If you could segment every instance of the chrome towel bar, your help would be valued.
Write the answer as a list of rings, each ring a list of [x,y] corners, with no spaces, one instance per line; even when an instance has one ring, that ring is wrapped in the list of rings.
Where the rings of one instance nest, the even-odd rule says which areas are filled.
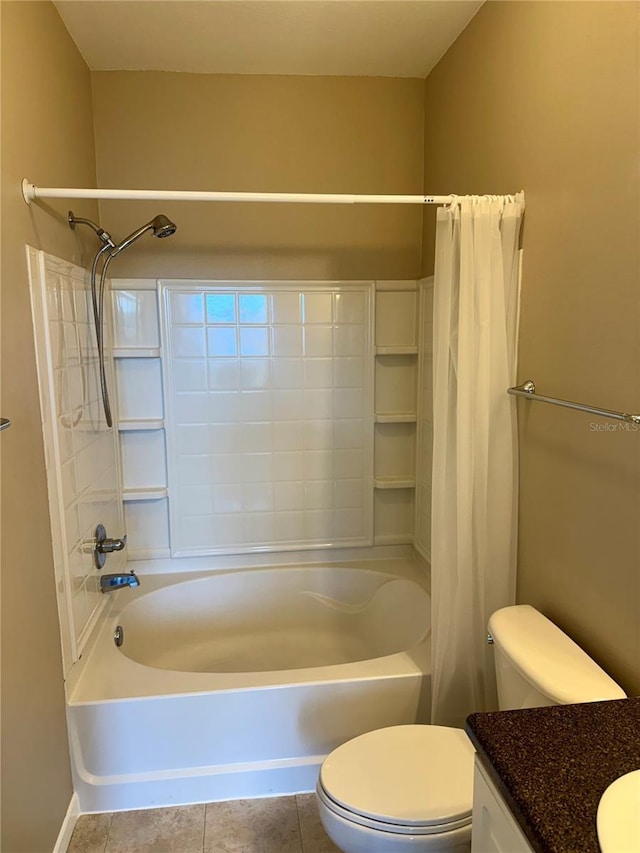
[[[640,414],[629,414],[600,408],[556,398],[544,396],[536,393],[536,387],[533,380],[528,380],[520,385],[508,389],[509,394],[531,400],[541,402],[586,412],[599,416],[635,424],[640,425]]]

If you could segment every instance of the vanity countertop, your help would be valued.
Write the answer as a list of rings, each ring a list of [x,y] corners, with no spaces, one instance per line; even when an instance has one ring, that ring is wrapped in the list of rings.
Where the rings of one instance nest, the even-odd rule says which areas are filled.
[[[596,828],[596,814],[600,799],[606,788],[620,776],[640,768],[640,698],[487,713],[476,713],[468,716],[466,729],[484,764],[512,811],[533,849],[542,853],[599,853]]]

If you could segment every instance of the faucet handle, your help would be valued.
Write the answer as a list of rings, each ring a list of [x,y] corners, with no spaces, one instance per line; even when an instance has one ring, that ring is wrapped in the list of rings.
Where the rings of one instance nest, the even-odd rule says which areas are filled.
[[[115,551],[122,551],[126,546],[127,539],[126,535],[121,539],[113,539],[107,537],[106,530],[102,524],[98,524],[96,528],[95,537],[95,541],[93,551],[95,564],[97,569],[102,569],[105,563],[107,555]]]
[[[117,539],[105,538],[99,541],[96,545],[96,547],[101,553],[106,554],[115,551],[121,551],[125,548],[127,539],[126,535],[121,539]]]

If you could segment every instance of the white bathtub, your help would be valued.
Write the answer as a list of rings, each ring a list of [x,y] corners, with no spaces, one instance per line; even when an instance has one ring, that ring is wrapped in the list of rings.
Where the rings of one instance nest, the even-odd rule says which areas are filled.
[[[408,577],[405,561],[381,561],[367,568],[346,565],[273,568],[210,573],[186,580],[184,575],[141,576],[141,589],[113,592],[113,606],[69,696],[68,711],[73,770],[81,811],[106,811],[312,791],[322,759],[338,744],[361,733],[384,726],[426,720],[430,695],[429,658],[429,597],[416,577]],[[124,629],[124,644],[117,649],[112,637],[117,624]]]

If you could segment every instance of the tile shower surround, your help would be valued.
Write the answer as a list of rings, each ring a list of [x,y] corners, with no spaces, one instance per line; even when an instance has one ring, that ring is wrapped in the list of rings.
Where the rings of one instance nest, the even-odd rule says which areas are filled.
[[[116,366],[126,515],[130,558],[302,549],[329,544],[372,544],[372,416],[373,411],[372,282],[229,282],[116,280],[113,285]],[[171,514],[171,537],[166,522]],[[157,294],[165,315],[160,316]]]
[[[165,309],[163,335],[170,493],[179,499],[170,503],[172,552],[177,555],[231,551],[299,549],[328,544],[372,544],[371,517],[372,479],[370,423],[372,410],[371,285],[272,284],[230,292],[228,286],[161,284],[161,299]]]
[[[252,300],[245,283],[224,283],[238,291],[234,331],[237,359],[227,358],[232,323],[209,323],[203,301],[198,345],[206,356],[191,355],[189,300],[176,308],[181,348],[177,376],[182,386],[205,381],[217,401],[234,391],[224,386],[237,381],[236,390],[256,402],[265,391],[259,383],[270,380],[272,422],[248,420],[239,427],[223,419],[209,424],[207,454],[195,453],[190,438],[208,427],[196,421],[180,424],[177,446],[198,478],[197,460],[204,455],[224,477],[225,452],[217,452],[230,441],[243,442],[253,466],[232,471],[235,480],[212,483],[182,482],[175,492],[217,512],[223,507],[242,507],[225,513],[228,519],[245,514],[252,521],[241,529],[247,551],[277,523],[281,541],[296,534],[357,536],[371,516],[372,489],[366,485],[364,450],[352,446],[373,433],[373,400],[364,405],[363,373],[373,366],[361,296],[373,283],[349,283],[342,296],[334,282],[300,282],[295,290],[266,293],[266,301]],[[125,522],[118,498],[118,432],[107,430],[102,417],[87,271],[29,248],[30,265],[38,294],[34,306],[42,403],[49,470],[53,472],[50,493],[57,583],[67,672],[82,648],[84,639],[103,602],[90,553],[83,546],[101,521],[112,536],[129,533],[128,558],[170,557],[167,474],[157,290],[156,280],[114,281],[115,348],[129,356],[146,347],[156,357],[116,359],[117,383],[109,359],[107,367],[114,414],[119,417],[125,491],[159,487],[158,494],[124,504]],[[412,542],[412,491],[394,489],[375,492],[375,544]],[[376,408],[405,410],[415,407],[410,370],[401,365],[412,356],[376,356]],[[377,344],[389,345],[409,318],[400,296],[384,303],[376,321]],[[393,428],[405,443],[410,426],[376,426],[377,458],[395,459]],[[417,543],[427,553],[428,500],[420,499]],[[277,454],[279,479],[265,480],[269,453]],[[301,419],[283,419],[296,397],[302,398]],[[109,570],[118,570],[125,560],[121,554],[109,556]],[[340,477],[328,476],[329,451]],[[419,477],[418,490],[428,498],[428,482]],[[429,416],[422,413],[420,428],[428,431]],[[408,460],[399,458],[398,474],[404,474]],[[179,387],[174,394],[198,394]],[[405,289],[416,283],[390,283]],[[187,518],[197,528],[198,514]],[[426,444],[420,459],[429,461]],[[396,403],[394,389],[403,392]]]
[[[112,284],[117,379],[129,559],[154,559],[175,556],[175,542],[169,540],[169,508],[184,497],[196,511],[185,524],[205,542],[213,536],[205,520],[213,507],[227,517],[223,533],[246,537],[246,543],[220,551],[270,551],[255,541],[261,533],[274,536],[277,521],[279,542],[291,543],[315,525],[317,534],[342,526],[353,533],[360,502],[371,526],[371,501],[374,505],[372,538],[375,545],[400,545],[413,543],[415,448],[418,374],[417,342],[418,292],[424,282],[405,281],[375,282],[375,358],[370,348],[362,367],[375,374],[375,396],[366,412],[359,389],[353,387],[354,376],[343,370],[342,387],[327,387],[338,371],[357,362],[365,324],[338,292],[330,305],[327,294],[351,287],[374,291],[374,282],[259,282],[171,281],[185,298],[174,308],[179,356],[171,361],[177,387],[170,393],[180,400],[185,421],[170,439],[172,410],[162,376],[168,353],[166,342],[161,349],[157,281],[149,279],[115,279]],[[366,439],[374,440],[376,489],[360,491],[359,477],[346,467],[360,451],[354,447],[333,448],[330,461],[328,442],[352,444],[358,432],[361,411]],[[179,453],[184,457],[183,482],[168,485],[167,456],[171,465]],[[235,404],[241,416],[248,414],[249,399],[256,408],[247,422],[227,421]],[[405,480],[405,488],[378,487],[378,477]],[[218,289],[218,305],[207,308],[205,288]],[[328,462],[339,462],[341,490],[337,491]],[[271,421],[256,420],[260,405],[272,415]],[[305,407],[305,392],[320,408]],[[236,456],[234,467],[224,458],[227,453]],[[254,464],[248,471],[248,454]]]
[[[54,557],[58,594],[63,600],[59,609],[64,639],[63,644],[66,670],[81,652],[88,629],[104,603],[88,542],[94,539],[97,523],[105,524],[109,536],[121,536],[125,531],[119,495],[119,469],[116,434],[106,427],[102,410],[88,273],[82,268],[29,248],[28,255],[33,297],[33,312],[38,359],[38,370],[44,426],[50,509],[54,538]],[[114,554],[109,557],[108,571],[118,571],[124,563],[123,555]],[[108,383],[115,397],[112,367],[107,361]]]

